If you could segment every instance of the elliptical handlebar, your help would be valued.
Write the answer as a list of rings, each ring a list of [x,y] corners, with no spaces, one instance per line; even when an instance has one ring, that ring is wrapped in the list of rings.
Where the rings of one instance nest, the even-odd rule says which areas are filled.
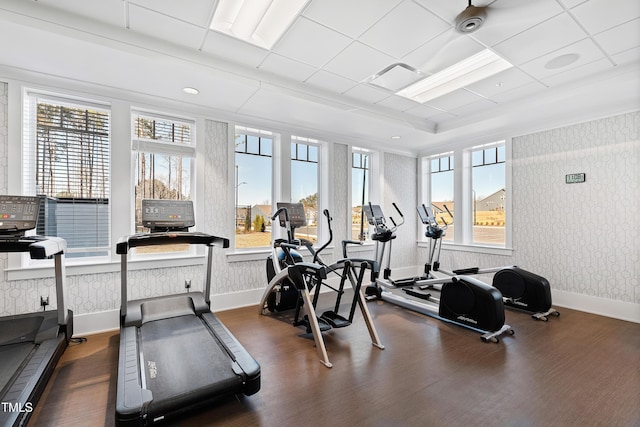
[[[319,248],[315,251],[313,261],[314,263],[318,262],[320,252],[323,250],[332,242],[333,238],[333,233],[331,225],[332,218],[329,213],[328,209],[324,209],[323,212],[324,216],[327,218],[327,222],[329,234],[329,239]]]
[[[393,228],[390,229],[391,232],[396,232],[397,228],[404,224],[405,220],[404,216],[402,212],[398,207],[395,202],[392,202],[392,205],[397,212],[400,216],[401,220],[399,223],[396,223],[392,216],[389,216],[390,221],[393,223]]]

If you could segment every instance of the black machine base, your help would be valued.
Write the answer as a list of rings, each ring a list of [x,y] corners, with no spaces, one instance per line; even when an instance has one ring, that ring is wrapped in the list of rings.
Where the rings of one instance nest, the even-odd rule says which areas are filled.
[[[551,290],[549,282],[544,278],[528,271],[515,267],[508,267],[499,271],[494,275],[493,282],[493,286],[499,290],[504,297],[505,306],[532,313],[534,318],[546,321],[549,314],[557,316],[560,314],[552,308]]]

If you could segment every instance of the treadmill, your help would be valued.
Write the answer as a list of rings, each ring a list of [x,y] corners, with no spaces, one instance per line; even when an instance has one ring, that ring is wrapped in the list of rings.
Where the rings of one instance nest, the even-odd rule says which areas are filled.
[[[116,400],[116,424],[121,425],[149,425],[163,421],[175,420],[224,396],[243,394],[248,396],[260,391],[260,367],[233,335],[210,310],[210,294],[213,252],[213,246],[228,248],[229,239],[198,232],[189,232],[188,228],[195,225],[192,201],[185,201],[144,199],[142,203],[142,222],[151,232],[123,237],[117,244],[116,252],[121,255],[121,325]],[[192,292],[128,301],[127,263],[129,250],[137,247],[176,244],[206,245],[208,249],[206,274],[203,292]]]
[[[0,252],[29,253],[32,259],[41,259],[54,258],[57,310],[39,312],[7,316],[0,318],[0,400],[0,426],[22,426],[26,424],[57,363],[67,346],[73,332],[73,313],[66,310],[64,256],[66,249],[66,240],[57,237],[25,236],[25,232],[36,228],[41,198],[35,197],[0,195]]]

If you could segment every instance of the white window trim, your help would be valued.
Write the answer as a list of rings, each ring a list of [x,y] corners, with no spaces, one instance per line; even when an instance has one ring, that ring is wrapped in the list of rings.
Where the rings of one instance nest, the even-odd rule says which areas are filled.
[[[448,156],[454,156],[454,205],[457,210],[462,209],[463,218],[471,217],[472,213],[471,178],[471,152],[487,145],[504,143],[505,149],[505,212],[507,220],[505,227],[505,245],[487,245],[473,242],[472,225],[470,221],[465,221],[456,229],[461,231],[455,233],[453,242],[447,241],[442,243],[442,248],[461,251],[505,255],[513,255],[512,242],[512,146],[510,138],[503,138],[491,143],[456,148],[450,152],[422,156],[419,166],[419,173],[421,177],[419,185],[419,194],[423,200],[431,200],[430,187],[431,166],[430,161],[436,158]],[[419,224],[418,247],[428,247],[428,241],[424,235],[424,226]]]

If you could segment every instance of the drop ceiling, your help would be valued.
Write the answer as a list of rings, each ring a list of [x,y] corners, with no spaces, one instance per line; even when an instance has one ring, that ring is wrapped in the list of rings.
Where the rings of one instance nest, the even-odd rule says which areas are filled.
[[[458,140],[478,140],[496,135],[536,130],[640,108],[640,2],[633,0],[476,0],[474,6],[489,6],[487,19],[481,29],[466,35],[455,32],[454,19],[467,5],[467,0],[310,0],[270,51],[209,29],[217,0],[0,0],[0,77],[28,80],[41,75],[91,87],[175,101],[186,109],[199,109],[249,125],[289,129],[303,135],[416,154]],[[371,82],[371,77],[397,63],[429,75],[488,48],[513,64],[513,68],[422,104],[406,99]],[[181,89],[186,86],[198,88],[199,95],[186,95]]]

